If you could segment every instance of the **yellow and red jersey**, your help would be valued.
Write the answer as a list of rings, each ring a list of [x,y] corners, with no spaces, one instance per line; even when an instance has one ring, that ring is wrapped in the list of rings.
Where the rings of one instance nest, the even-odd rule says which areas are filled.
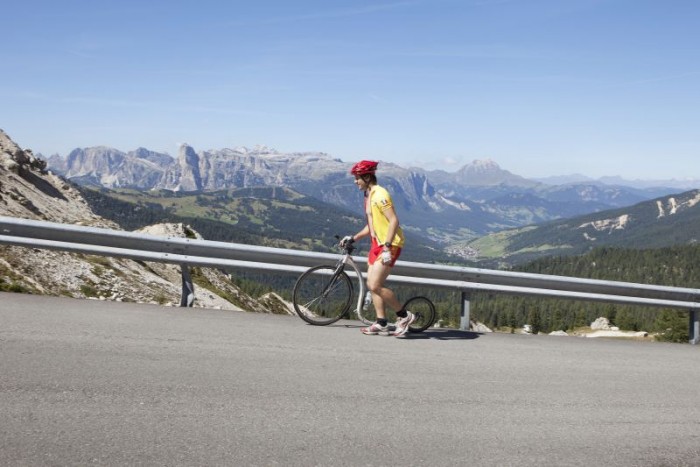
[[[375,185],[371,189],[366,199],[366,213],[368,217],[368,222],[373,236],[377,239],[379,244],[389,241],[386,237],[388,232],[389,222],[383,211],[393,208],[393,201],[388,191],[379,185]],[[395,236],[391,240],[392,246],[403,248],[405,240],[401,227],[398,227]]]

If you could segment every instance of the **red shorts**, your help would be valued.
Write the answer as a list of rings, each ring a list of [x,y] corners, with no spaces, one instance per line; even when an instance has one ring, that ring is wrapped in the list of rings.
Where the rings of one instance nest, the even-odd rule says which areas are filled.
[[[368,264],[372,266],[375,262],[381,255],[384,250],[384,246],[378,244],[375,238],[372,238],[370,250],[368,256]],[[402,250],[400,247],[392,246],[390,250],[391,251],[392,259],[391,263],[387,265],[393,267],[396,261],[400,255]]]

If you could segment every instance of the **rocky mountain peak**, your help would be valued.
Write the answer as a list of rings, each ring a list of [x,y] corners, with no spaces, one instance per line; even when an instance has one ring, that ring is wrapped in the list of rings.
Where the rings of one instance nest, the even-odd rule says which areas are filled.
[[[252,152],[256,154],[279,154],[277,150],[273,148],[271,148],[265,145],[255,145],[252,149],[251,153]]]
[[[426,175],[421,173],[415,172],[410,172],[407,178],[411,185],[414,189],[417,195],[417,199],[424,198],[432,198],[435,194],[435,189],[430,183]]]
[[[76,149],[70,152],[66,160],[66,165],[72,168],[80,167],[79,171],[70,171],[66,175],[70,177],[77,176],[93,175],[98,179],[102,173],[112,173],[119,169],[126,156],[124,152],[111,148],[103,146],[96,146],[98,147],[82,148]]]
[[[25,170],[33,170],[44,171],[47,165],[46,161],[34,156],[33,152],[29,149],[23,150],[13,141],[9,137],[1,128],[0,130],[0,163],[5,169],[20,173]]]
[[[471,163],[466,165],[456,172],[455,177],[462,184],[474,186],[489,186],[505,184],[509,184],[519,186],[531,186],[536,184],[536,183],[519,176],[513,174],[507,170],[503,170],[496,162],[490,159],[475,160]]]
[[[192,147],[186,144],[182,144],[179,150],[178,163],[180,171],[180,181],[177,190],[188,191],[197,191],[202,189],[202,180],[200,172],[200,158]]]
[[[127,152],[127,156],[132,156],[144,160],[148,161],[161,167],[166,166],[172,163],[173,159],[170,155],[156,152],[142,147],[140,147],[135,150],[128,153]]]
[[[500,171],[501,169],[498,163],[489,158],[485,159],[477,159],[473,160],[470,164],[465,165],[461,170],[471,172],[487,172]]]
[[[95,215],[77,190],[64,180],[50,172],[45,171],[46,162],[34,156],[30,149],[21,149],[4,131],[0,130],[0,215],[68,223],[79,223],[93,225],[114,225]]]
[[[178,153],[178,161],[180,165],[195,165],[199,163],[199,158],[193,147],[186,144],[180,146]]]

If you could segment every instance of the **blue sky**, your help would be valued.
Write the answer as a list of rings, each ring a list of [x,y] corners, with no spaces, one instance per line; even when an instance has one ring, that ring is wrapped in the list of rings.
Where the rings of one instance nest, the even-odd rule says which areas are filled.
[[[492,159],[509,171],[529,177],[582,173],[589,176],[620,175],[629,179],[700,178],[700,2],[693,0],[442,0],[310,1],[306,0],[200,1],[45,1],[23,0],[3,4],[0,88],[0,126],[20,145],[45,155],[64,154],[77,147],[104,145],[126,151],[142,147],[175,155],[179,144],[186,142],[198,150],[264,144],[284,152],[321,151],[344,160],[371,158],[407,165],[454,170],[475,159]]]

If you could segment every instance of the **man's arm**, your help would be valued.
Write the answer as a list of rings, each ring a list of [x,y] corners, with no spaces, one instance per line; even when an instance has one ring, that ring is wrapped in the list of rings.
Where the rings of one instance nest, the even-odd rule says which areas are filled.
[[[399,220],[393,207],[391,206],[386,208],[383,212],[387,219],[389,223],[387,233],[387,239],[380,239],[378,240],[384,243],[392,243],[398,229],[399,225]]]

